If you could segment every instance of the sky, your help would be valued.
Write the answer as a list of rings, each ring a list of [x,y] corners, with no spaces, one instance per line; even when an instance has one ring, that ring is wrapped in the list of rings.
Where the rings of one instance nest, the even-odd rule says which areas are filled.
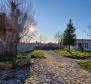
[[[55,42],[56,40],[54,38],[55,35],[59,30],[62,34],[64,31],[65,30],[70,18],[72,19],[73,24],[76,29],[76,33],[78,40],[79,38],[82,39],[86,39],[90,38],[86,35],[86,32],[88,28],[89,25],[91,25],[91,0],[32,0],[33,8],[35,12],[35,19],[37,22],[37,29],[38,31],[35,38],[34,37],[33,41],[39,40],[37,41],[43,40],[43,42]],[[4,0],[0,0],[0,4],[4,3]]]
[[[91,0],[32,0],[33,5],[35,12],[35,18],[37,22],[38,28],[38,35],[36,36],[39,36],[38,39],[39,40],[40,35],[43,39],[46,39],[46,42],[52,42],[50,41],[54,42],[55,41],[54,38],[55,35],[58,31],[63,32],[64,32],[65,28],[66,30],[67,22],[68,24],[70,17],[72,20],[73,24],[76,29],[76,32],[77,38],[82,38],[80,39],[87,38],[88,38],[86,34],[86,32],[88,28],[88,27],[91,23]]]

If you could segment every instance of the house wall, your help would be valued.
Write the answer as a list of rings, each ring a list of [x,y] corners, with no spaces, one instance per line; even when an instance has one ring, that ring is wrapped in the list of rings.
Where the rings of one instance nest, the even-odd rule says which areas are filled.
[[[74,48],[72,49],[78,50],[79,48],[79,43],[81,43],[83,47],[86,51],[91,51],[91,40],[82,39],[78,39],[76,42],[76,45],[72,47]]]

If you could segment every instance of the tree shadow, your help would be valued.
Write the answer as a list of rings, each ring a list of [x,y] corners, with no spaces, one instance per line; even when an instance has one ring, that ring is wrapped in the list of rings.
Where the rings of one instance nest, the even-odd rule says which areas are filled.
[[[31,69],[30,65],[27,65],[21,68],[19,68],[8,70],[0,70],[0,84],[24,84],[25,80],[26,81],[30,74],[31,70]]]

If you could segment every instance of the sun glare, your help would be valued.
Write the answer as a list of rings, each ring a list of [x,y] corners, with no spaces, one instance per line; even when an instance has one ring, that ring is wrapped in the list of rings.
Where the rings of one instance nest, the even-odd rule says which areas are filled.
[[[30,29],[30,32],[35,32],[35,30],[32,26]]]
[[[37,31],[35,27],[34,26],[30,26],[32,27],[29,27],[29,32],[34,33]]]

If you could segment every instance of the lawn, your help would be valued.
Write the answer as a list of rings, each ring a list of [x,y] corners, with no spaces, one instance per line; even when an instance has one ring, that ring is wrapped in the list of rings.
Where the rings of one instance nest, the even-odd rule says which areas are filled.
[[[59,55],[67,57],[80,59],[85,58],[91,57],[91,52],[85,52],[75,51],[71,51],[70,53],[64,50],[56,50],[55,52]]]
[[[78,62],[77,62],[80,66],[81,68],[86,70],[90,72],[91,72],[91,60],[82,60]]]

